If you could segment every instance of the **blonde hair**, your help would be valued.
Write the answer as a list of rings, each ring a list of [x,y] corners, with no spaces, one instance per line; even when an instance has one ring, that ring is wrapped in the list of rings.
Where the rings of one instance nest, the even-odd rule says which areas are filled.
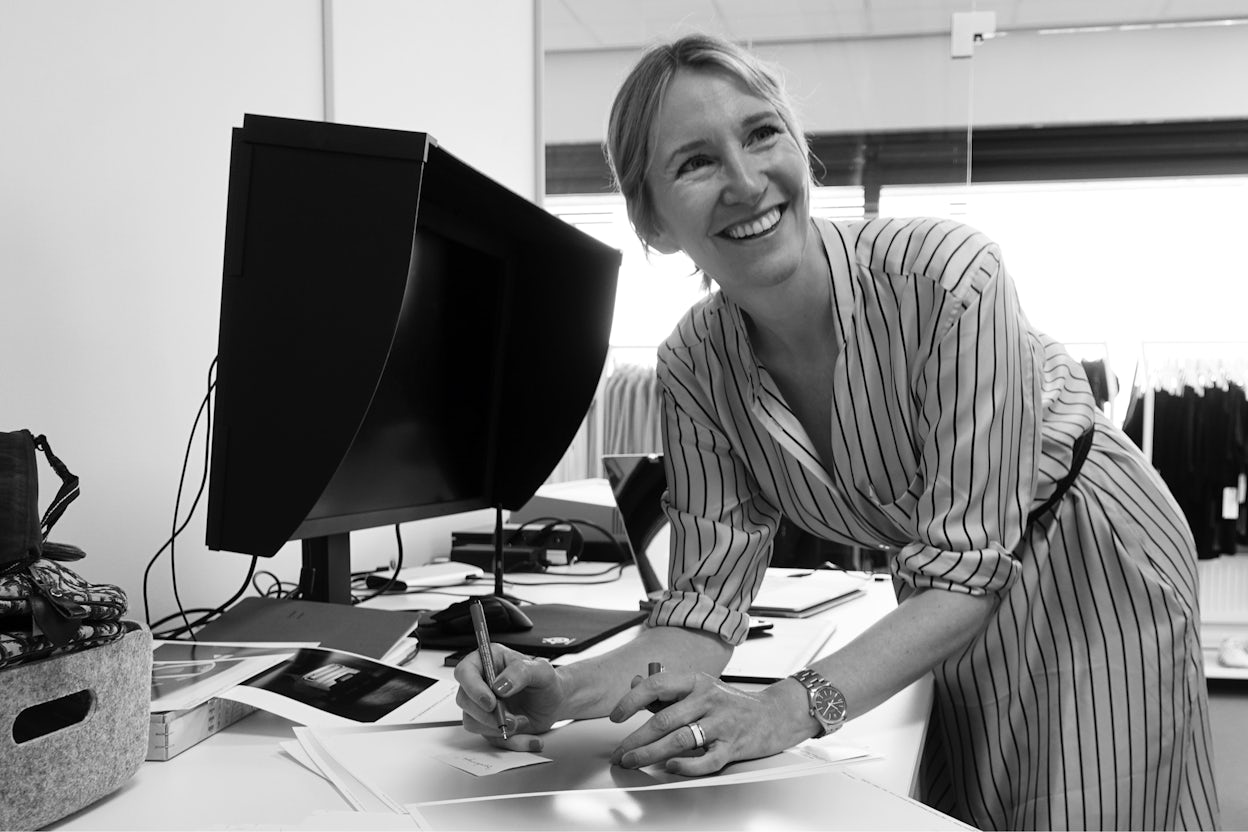
[[[742,83],[752,93],[772,105],[808,161],[809,146],[779,72],[743,48],[727,40],[704,34],[692,34],[650,48],[632,69],[617,93],[609,117],[605,149],[615,185],[625,199],[629,220],[642,244],[649,248],[649,237],[658,231],[645,179],[651,162],[650,153],[657,115],[673,77],[682,68],[725,72]]]

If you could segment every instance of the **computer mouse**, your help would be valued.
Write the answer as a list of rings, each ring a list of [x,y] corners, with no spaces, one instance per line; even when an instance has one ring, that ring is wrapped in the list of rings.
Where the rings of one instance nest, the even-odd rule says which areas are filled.
[[[506,599],[495,596],[482,596],[453,603],[445,609],[431,615],[430,619],[436,624],[443,633],[450,635],[469,634],[473,632],[473,624],[471,618],[470,605],[479,601],[485,613],[486,624],[491,634],[500,633],[522,632],[532,629],[534,623],[516,604]]]

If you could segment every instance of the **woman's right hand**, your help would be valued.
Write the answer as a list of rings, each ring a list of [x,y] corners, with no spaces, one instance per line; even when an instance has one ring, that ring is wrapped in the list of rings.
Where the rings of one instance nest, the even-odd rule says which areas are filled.
[[[562,678],[547,660],[526,656],[502,645],[491,645],[496,671],[494,690],[486,684],[478,652],[474,651],[461,660],[455,669],[454,676],[460,687],[455,701],[463,712],[463,725],[469,731],[480,734],[493,745],[512,750],[538,752],[542,747],[542,740],[537,735],[545,732],[560,718],[568,693]],[[499,729],[495,703],[501,700],[505,709],[508,739],[504,740]]]

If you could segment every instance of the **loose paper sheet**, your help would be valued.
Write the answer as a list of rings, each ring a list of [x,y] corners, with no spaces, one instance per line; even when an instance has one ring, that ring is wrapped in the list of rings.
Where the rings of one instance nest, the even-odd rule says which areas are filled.
[[[626,769],[610,765],[609,756],[618,743],[651,716],[644,712],[624,724],[616,724],[604,719],[578,721],[543,735],[544,748],[539,756],[550,760],[548,764],[514,767],[482,777],[449,765],[446,758],[488,754],[491,750],[484,740],[459,726],[425,727],[327,728],[310,729],[323,753],[333,758],[341,767],[391,805],[406,805],[429,800],[470,799],[516,794],[608,788],[647,787],[667,782],[690,781],[659,767],[643,770]],[[714,778],[719,780],[782,769],[797,770],[829,766],[828,761],[790,750],[766,759],[736,763]],[[532,755],[522,752],[499,752],[503,755],[517,755],[517,760],[531,760]]]

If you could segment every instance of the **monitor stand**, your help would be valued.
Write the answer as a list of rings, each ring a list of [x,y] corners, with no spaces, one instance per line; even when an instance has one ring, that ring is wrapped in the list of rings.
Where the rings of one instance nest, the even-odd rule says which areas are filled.
[[[302,568],[300,576],[299,597],[307,600],[352,605],[350,539],[349,533],[339,533],[302,540]]]
[[[493,539],[494,552],[492,562],[494,582],[493,596],[518,604],[521,603],[519,599],[506,593],[504,589],[503,575],[504,571],[503,539],[504,535],[503,510],[501,504],[495,506],[496,515]]]

